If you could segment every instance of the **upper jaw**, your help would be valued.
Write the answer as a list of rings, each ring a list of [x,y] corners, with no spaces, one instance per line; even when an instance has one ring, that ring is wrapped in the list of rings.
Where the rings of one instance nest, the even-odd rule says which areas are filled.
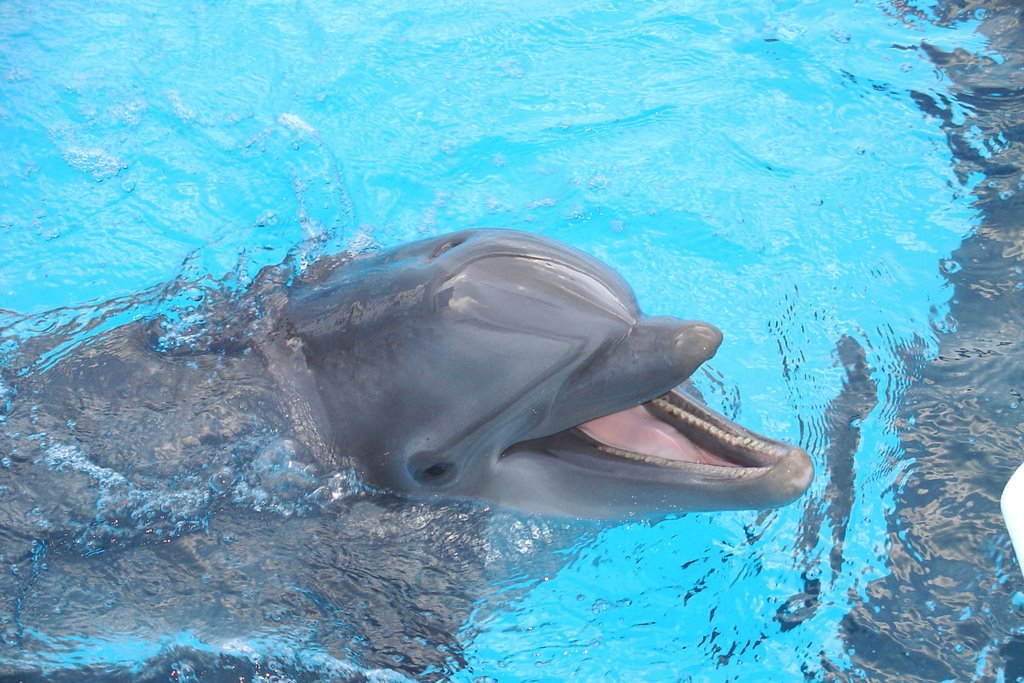
[[[645,406],[661,420],[678,430],[683,436],[722,461],[724,466],[747,468],[770,468],[791,454],[796,447],[756,433],[732,421],[686,394],[673,390],[646,403]]]

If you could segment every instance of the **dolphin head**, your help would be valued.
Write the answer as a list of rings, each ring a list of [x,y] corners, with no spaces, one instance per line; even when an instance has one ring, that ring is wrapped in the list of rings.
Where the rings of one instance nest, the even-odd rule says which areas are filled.
[[[351,259],[320,263],[291,288],[287,312],[289,335],[302,346],[337,458],[352,462],[372,484],[407,495],[472,497],[533,512],[590,518],[620,518],[635,514],[769,507],[791,502],[807,488],[814,473],[805,451],[748,431],[675,388],[718,350],[722,333],[707,323],[642,315],[629,286],[607,265],[575,249],[536,235],[507,230],[469,230]]]

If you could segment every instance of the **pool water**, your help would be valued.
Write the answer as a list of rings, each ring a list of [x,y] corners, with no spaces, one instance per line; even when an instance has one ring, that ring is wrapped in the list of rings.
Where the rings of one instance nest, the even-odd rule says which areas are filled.
[[[161,313],[194,331],[210,324],[201,307],[219,292],[243,292],[260,268],[293,255],[307,264],[322,254],[382,247],[466,227],[509,226],[557,238],[605,259],[631,283],[645,312],[708,320],[723,330],[726,342],[695,383],[711,405],[758,431],[803,445],[819,473],[806,497],[778,511],[699,514],[607,525],[530,517],[457,505],[374,505],[357,499],[313,505],[301,477],[273,453],[251,464],[222,499],[178,481],[132,489],[83,451],[49,449],[32,476],[71,486],[85,480],[132,513],[82,542],[55,537],[50,511],[0,499],[0,553],[7,564],[0,674],[68,680],[497,680],[1016,680],[1024,676],[1024,582],[997,513],[1000,487],[1024,457],[1020,399],[1024,388],[1022,288],[1024,31],[1016,2],[823,2],[505,3],[67,3],[0,2],[0,408],[0,458],[55,434],[16,433],[4,421],[24,384],[116,324]],[[26,540],[8,529],[38,517],[39,538]],[[35,554],[22,565],[11,558],[30,540]]]

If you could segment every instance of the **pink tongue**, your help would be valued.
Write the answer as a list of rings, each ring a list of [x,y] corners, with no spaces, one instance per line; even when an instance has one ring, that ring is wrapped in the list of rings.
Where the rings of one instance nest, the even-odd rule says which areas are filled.
[[[709,464],[721,466],[735,466],[734,464],[717,457],[691,442],[674,429],[655,418],[641,405],[581,424],[577,427],[591,438],[607,446],[632,452],[655,456],[667,460]]]

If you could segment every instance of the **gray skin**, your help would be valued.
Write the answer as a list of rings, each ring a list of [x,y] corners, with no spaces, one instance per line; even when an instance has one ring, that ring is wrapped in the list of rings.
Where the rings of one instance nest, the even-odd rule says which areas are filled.
[[[426,240],[345,262],[323,261],[292,286],[269,356],[278,358],[296,393],[306,398],[332,454],[342,462],[353,462],[370,483],[405,495],[471,497],[534,513],[601,519],[693,511],[762,508],[783,505],[802,495],[814,477],[812,464],[804,450],[750,432],[675,389],[718,350],[722,333],[707,323],[643,316],[627,283],[608,266],[577,250],[536,235],[506,230],[471,230]],[[606,448],[574,428],[581,423],[640,405],[721,461],[721,465],[669,460],[644,454],[641,449]],[[659,397],[692,418],[674,417],[651,400]]]

